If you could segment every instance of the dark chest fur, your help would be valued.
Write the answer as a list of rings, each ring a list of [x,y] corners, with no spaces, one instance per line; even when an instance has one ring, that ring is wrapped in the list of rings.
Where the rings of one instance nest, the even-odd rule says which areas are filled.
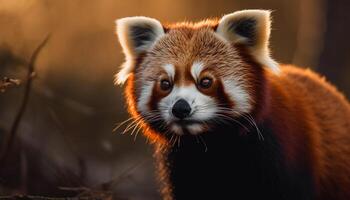
[[[173,193],[174,199],[280,199],[312,199],[313,193],[312,177],[308,165],[300,165],[300,167],[293,169],[286,165],[283,149],[268,127],[260,126],[264,136],[264,140],[259,139],[256,132],[251,132],[246,135],[236,135],[234,127],[218,129],[212,132],[201,135],[202,138],[191,136],[182,136],[180,146],[175,147],[163,156],[163,162],[168,164],[168,174]]]

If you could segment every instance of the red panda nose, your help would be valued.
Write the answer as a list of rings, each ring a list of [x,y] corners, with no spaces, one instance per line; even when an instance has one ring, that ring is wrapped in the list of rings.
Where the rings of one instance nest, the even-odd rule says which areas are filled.
[[[172,112],[174,116],[180,119],[183,119],[189,116],[190,115],[191,109],[190,105],[188,104],[186,100],[182,99],[181,99],[177,101],[174,105],[172,109]]]

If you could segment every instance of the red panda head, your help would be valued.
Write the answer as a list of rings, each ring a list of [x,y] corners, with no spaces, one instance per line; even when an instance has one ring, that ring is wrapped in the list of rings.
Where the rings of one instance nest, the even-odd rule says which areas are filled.
[[[247,113],[251,113],[257,108],[261,94],[264,73],[266,69],[276,73],[279,71],[278,64],[269,57],[268,41],[270,32],[270,12],[262,10],[244,10],[223,16],[220,20],[208,20],[197,23],[180,23],[165,26],[155,19],[144,17],[130,17],[117,20],[117,33],[126,58],[121,70],[116,76],[116,82],[120,84],[127,81],[126,95],[129,111],[135,119],[142,119],[143,128],[150,132],[157,134],[201,134],[225,122],[234,120]]]

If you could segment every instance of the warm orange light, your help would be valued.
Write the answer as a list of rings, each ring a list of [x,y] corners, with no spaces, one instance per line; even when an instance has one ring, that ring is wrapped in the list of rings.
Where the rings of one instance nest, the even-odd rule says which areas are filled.
[[[125,92],[125,97],[127,105],[127,108],[129,113],[135,120],[140,118],[141,117],[137,110],[136,105],[136,100],[134,86],[134,76],[132,73],[128,78],[126,85]],[[157,143],[165,145],[168,144],[167,140],[154,130],[141,118],[140,125],[142,127],[143,133],[150,141],[152,143]]]

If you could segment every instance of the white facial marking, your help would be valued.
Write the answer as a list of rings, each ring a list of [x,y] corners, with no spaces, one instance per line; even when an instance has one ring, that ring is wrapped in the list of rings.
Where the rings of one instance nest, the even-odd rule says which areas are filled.
[[[167,72],[167,73],[169,77],[173,79],[175,75],[175,70],[174,65],[170,64],[167,64],[161,67]]]
[[[186,126],[187,129],[191,134],[196,135],[200,134],[204,129],[204,127],[202,125],[198,124],[193,124]]]
[[[148,112],[149,112],[148,104],[150,100],[152,94],[153,86],[154,86],[153,82],[150,81],[148,82],[142,86],[141,91],[138,102],[137,103],[137,107],[140,113],[144,114]]]
[[[231,100],[235,103],[234,110],[240,113],[247,113],[251,110],[252,106],[250,101],[250,97],[248,93],[234,80],[223,80],[224,89],[225,91],[229,96]]]
[[[216,106],[215,100],[210,97],[205,95],[198,91],[195,85],[191,85],[189,86],[181,86],[183,87],[174,86],[170,94],[161,100],[158,105],[161,111],[161,115],[168,125],[173,124],[177,120],[175,116],[173,116],[172,112],[172,108],[175,103],[180,99],[184,99],[190,104],[191,108],[191,112],[190,116],[184,120],[192,120],[203,121],[207,120],[212,119],[217,111]],[[195,127],[188,126],[190,134],[197,134],[204,128],[198,128],[202,125],[198,124],[197,123]],[[175,132],[177,134],[182,134],[182,130],[180,133],[177,129]]]
[[[199,62],[194,62],[191,68],[191,74],[194,79],[197,80],[204,67],[203,63]]]
[[[179,135],[183,135],[183,131],[182,127],[176,124],[172,124],[174,125],[171,125],[171,130],[175,133]]]

